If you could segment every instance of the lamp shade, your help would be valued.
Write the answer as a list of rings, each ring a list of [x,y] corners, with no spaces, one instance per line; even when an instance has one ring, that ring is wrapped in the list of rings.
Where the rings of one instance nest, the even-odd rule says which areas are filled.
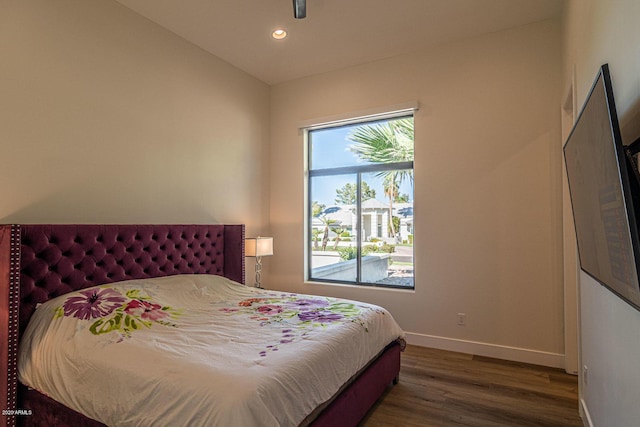
[[[273,237],[256,237],[254,238],[245,238],[245,255],[250,257],[265,256],[273,255]]]

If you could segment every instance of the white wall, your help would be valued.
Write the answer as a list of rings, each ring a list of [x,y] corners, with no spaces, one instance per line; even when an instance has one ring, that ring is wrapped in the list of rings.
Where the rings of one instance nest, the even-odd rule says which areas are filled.
[[[581,404],[587,420],[594,426],[636,427],[640,419],[640,406],[638,400],[640,387],[640,312],[624,302],[588,276],[582,272],[580,276],[580,347],[581,367],[588,366],[587,378],[581,375],[580,389]],[[628,144],[640,136],[640,42],[640,27],[637,22],[640,15],[640,3],[636,0],[572,0],[567,5],[564,24],[563,73],[563,83],[568,87],[575,72],[575,86],[578,108],[582,106],[599,68],[604,63],[609,63],[617,109],[621,124],[624,142]]]
[[[246,223],[250,235],[268,229],[268,165],[266,161],[269,133],[269,86],[207,53],[111,0],[0,0],[0,223],[64,222],[69,223]]]
[[[389,59],[277,85],[271,89],[271,228],[279,250],[269,261],[272,267],[269,286],[284,290],[338,296],[368,301],[386,306],[409,334],[410,342],[563,367],[562,217],[560,123],[560,22],[546,21]],[[297,125],[304,121],[417,100],[421,104],[415,118],[416,292],[304,283],[303,209],[304,201],[303,138]],[[467,327],[456,326],[459,312],[467,313]]]

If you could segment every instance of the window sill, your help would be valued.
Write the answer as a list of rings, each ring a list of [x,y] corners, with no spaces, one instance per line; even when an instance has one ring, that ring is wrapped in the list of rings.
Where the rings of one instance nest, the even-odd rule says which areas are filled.
[[[415,293],[415,288],[389,287],[391,286],[362,285],[350,284],[346,283],[324,282],[309,280],[305,280],[303,285],[316,286],[322,286],[335,287],[355,289],[362,291],[375,291],[409,293]]]

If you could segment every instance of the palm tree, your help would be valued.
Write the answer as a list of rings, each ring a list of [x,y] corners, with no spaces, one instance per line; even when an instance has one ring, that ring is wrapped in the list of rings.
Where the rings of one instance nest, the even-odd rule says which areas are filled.
[[[363,160],[372,163],[387,164],[392,163],[409,162],[414,160],[414,123],[413,118],[405,118],[383,122],[359,126],[352,131],[347,138],[354,143],[348,148]],[[392,213],[394,200],[398,197],[399,189],[405,178],[413,182],[413,169],[409,170],[396,170],[380,172],[375,176],[383,178],[385,196],[389,197],[389,227],[394,238],[397,232],[394,227]]]
[[[379,123],[365,124],[357,127],[349,134],[348,139],[354,142],[349,148],[353,152],[364,160],[373,163],[393,163],[398,162],[413,161],[414,155],[414,123],[412,117]]]
[[[318,217],[324,226],[324,229],[322,239],[322,251],[325,251],[328,243],[329,237],[329,233],[330,227],[333,231],[334,226],[338,226],[340,222],[329,218],[324,214]]]
[[[331,227],[331,231],[336,234],[334,246],[332,249],[337,250],[339,242],[340,242],[342,233],[347,229],[341,226],[336,226],[338,227]]]
[[[312,235],[313,245],[314,249],[317,249],[319,247],[318,243],[320,231],[318,229],[314,228],[312,230]]]
[[[384,177],[383,184],[384,193],[389,199],[389,216],[390,220],[389,224],[389,228],[391,236],[395,238],[396,236],[396,232],[395,227],[393,221],[393,203],[396,199],[399,193],[399,184],[396,180],[395,174],[389,173]]]

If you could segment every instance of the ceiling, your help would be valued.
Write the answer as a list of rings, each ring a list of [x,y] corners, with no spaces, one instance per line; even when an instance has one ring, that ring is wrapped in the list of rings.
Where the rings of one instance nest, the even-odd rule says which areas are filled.
[[[292,0],[117,0],[117,1],[196,45],[269,84],[273,84],[416,51],[434,45],[561,16],[563,0],[307,0],[307,18],[299,20],[294,19]],[[270,34],[277,26],[286,28],[290,36],[280,41],[272,39]]]

